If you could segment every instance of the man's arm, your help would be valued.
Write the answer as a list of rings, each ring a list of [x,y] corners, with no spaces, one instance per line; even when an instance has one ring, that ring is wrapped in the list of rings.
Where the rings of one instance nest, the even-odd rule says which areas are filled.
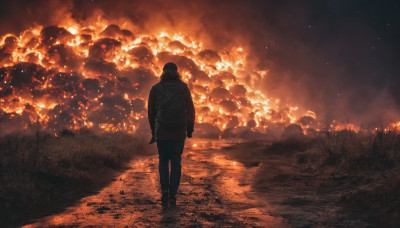
[[[187,108],[186,118],[187,130],[188,136],[192,137],[191,136],[194,129],[195,119],[195,110],[192,98],[191,93],[188,87],[186,85],[185,93],[185,97]]]
[[[150,126],[152,132],[152,136],[154,137],[155,127],[156,107],[156,103],[157,99],[156,90],[153,86],[150,91],[148,102],[148,118]]]

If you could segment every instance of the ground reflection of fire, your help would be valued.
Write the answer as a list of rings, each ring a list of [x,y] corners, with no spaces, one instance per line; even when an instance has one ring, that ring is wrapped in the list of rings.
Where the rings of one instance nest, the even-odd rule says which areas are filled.
[[[188,83],[192,91],[198,115],[197,122],[201,128],[200,133],[206,134],[213,133],[217,135],[224,131],[229,135],[241,130],[264,132],[271,126],[284,126],[296,122],[305,129],[320,129],[315,113],[309,111],[304,115],[298,113],[298,108],[282,105],[278,99],[270,99],[253,87],[266,75],[268,70],[258,70],[250,69],[246,62],[247,51],[241,46],[225,50],[216,51],[203,48],[202,43],[186,35],[161,32],[157,35],[149,34],[134,34],[130,30],[98,20],[94,25],[84,27],[72,22],[57,26],[43,27],[39,26],[27,30],[16,36],[8,33],[1,38],[0,61],[0,119],[2,123],[1,134],[27,128],[38,122],[44,128],[56,132],[65,129],[76,130],[84,127],[99,131],[125,131],[132,133],[146,125],[146,104],[147,94],[152,84],[156,82],[161,72],[160,66],[169,60],[178,64],[184,81]],[[330,128],[334,130],[349,128],[357,130],[357,126],[332,123]]]
[[[224,147],[234,145],[232,141],[223,140],[219,141],[211,140],[196,140],[187,142],[183,159],[183,169],[179,195],[176,207],[163,211],[159,202],[159,177],[157,173],[157,166],[158,160],[157,156],[146,156],[132,161],[129,165],[129,169],[120,175],[108,186],[102,189],[96,194],[83,198],[74,206],[67,208],[64,212],[39,219],[34,223],[22,227],[26,228],[64,226],[105,226],[123,227],[125,226],[152,227],[168,225],[172,227],[181,226],[186,227],[192,225],[194,220],[208,227],[219,227],[220,223],[225,224],[234,220],[239,224],[249,224],[237,226],[254,226],[258,227],[268,223],[271,227],[286,227],[282,218],[271,216],[270,213],[275,211],[274,207],[255,195],[251,190],[251,183],[257,167],[248,168],[220,153]],[[220,219],[212,220],[203,218],[205,214],[230,215],[223,217],[228,220]],[[172,214],[175,219],[163,220]]]

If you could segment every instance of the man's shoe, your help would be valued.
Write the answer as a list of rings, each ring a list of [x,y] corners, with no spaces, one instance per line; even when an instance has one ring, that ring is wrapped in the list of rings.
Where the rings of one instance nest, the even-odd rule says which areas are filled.
[[[168,198],[168,192],[163,192],[165,193],[162,193],[161,201],[163,205],[164,205],[168,204],[168,200],[169,196]]]

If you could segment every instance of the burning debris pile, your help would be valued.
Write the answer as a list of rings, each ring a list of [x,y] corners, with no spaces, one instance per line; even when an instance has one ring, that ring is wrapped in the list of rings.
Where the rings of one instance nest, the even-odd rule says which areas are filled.
[[[268,129],[280,128],[295,122],[304,128],[318,129],[315,113],[310,112],[297,121],[295,115],[296,107],[281,106],[279,100],[270,100],[259,91],[252,89],[268,71],[250,70],[246,62],[246,51],[241,47],[216,51],[203,48],[202,43],[185,35],[162,33],[158,35],[138,34],[117,25],[97,22],[94,26],[65,25],[31,28],[18,35],[6,34],[1,38],[0,59],[0,135],[28,128],[36,124],[47,131],[57,132],[63,129],[76,130],[84,127],[99,131],[123,131],[134,133],[141,129],[148,129],[146,106],[148,93],[152,85],[158,81],[158,77],[161,73],[161,66],[168,61],[177,62],[183,81],[187,82],[192,92],[197,111],[198,135],[234,135],[241,131],[249,131],[265,133]]]

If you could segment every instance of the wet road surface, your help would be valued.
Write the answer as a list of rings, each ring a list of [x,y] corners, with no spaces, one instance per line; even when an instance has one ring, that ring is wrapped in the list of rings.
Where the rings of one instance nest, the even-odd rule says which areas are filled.
[[[251,189],[252,178],[257,167],[247,168],[238,162],[227,158],[220,150],[224,146],[228,146],[229,142],[205,140],[191,140],[186,143],[182,161],[182,175],[180,188],[177,197],[177,205],[166,208],[161,207],[158,171],[158,156],[139,157],[131,162],[128,169],[97,194],[86,197],[80,200],[77,205],[66,209],[63,213],[46,217],[24,227],[189,227],[207,227],[211,226],[236,227],[287,227],[282,218],[274,217],[274,208],[264,199],[259,198]]]

